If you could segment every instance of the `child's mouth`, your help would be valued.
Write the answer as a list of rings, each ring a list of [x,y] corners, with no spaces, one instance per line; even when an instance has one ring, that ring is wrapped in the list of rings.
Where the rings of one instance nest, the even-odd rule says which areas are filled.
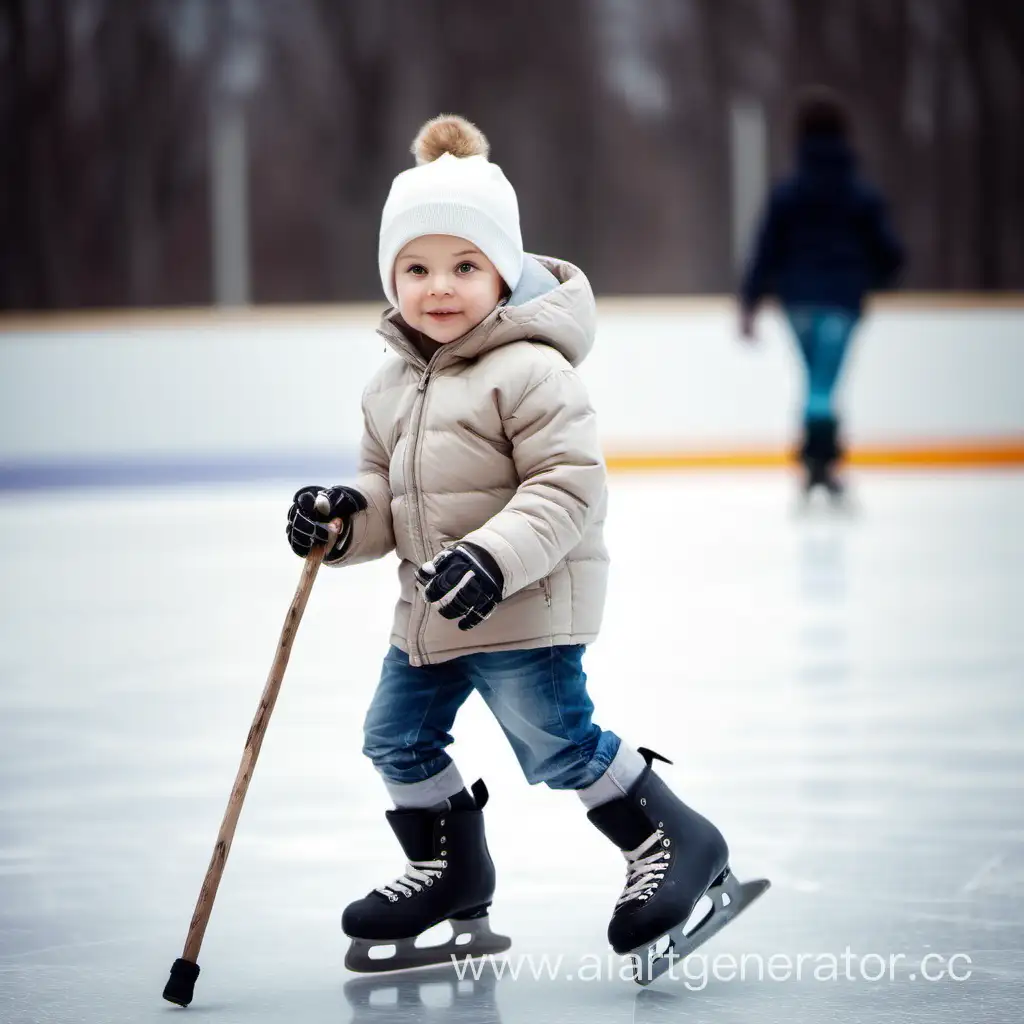
[[[448,318],[458,315],[458,311],[452,310],[437,310],[435,311],[428,311],[427,315],[433,318],[442,320]]]

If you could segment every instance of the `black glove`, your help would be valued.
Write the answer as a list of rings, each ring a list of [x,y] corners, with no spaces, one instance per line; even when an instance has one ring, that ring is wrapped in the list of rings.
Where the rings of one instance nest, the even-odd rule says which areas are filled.
[[[444,550],[417,570],[416,580],[422,586],[425,600],[429,603],[437,602],[440,614],[447,619],[459,619],[460,630],[469,630],[488,617],[502,597],[504,582],[503,575],[495,560],[486,550],[472,543],[461,542],[453,547]]]
[[[286,531],[289,543],[294,553],[301,557],[307,556],[314,544],[326,544],[328,540],[327,523],[339,516],[342,520],[342,529],[332,549],[325,554],[324,562],[335,561],[343,556],[350,541],[352,532],[351,519],[357,512],[367,509],[366,498],[355,489],[343,485],[327,488],[311,485],[297,490],[288,513]]]

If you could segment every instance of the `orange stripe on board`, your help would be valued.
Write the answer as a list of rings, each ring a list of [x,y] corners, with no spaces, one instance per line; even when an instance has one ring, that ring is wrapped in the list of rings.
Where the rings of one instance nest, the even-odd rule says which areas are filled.
[[[999,466],[1024,466],[1024,440],[980,442],[967,444],[952,443],[930,446],[865,446],[852,449],[846,460],[848,464],[861,467],[945,468]],[[693,469],[739,469],[774,468],[792,466],[796,460],[792,452],[778,449],[641,453],[609,453],[606,459],[609,470],[623,472]]]

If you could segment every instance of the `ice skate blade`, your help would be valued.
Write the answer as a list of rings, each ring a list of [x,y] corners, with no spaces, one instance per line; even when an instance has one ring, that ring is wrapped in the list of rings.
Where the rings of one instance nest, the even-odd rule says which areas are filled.
[[[766,891],[770,886],[770,880],[762,879],[741,883],[727,870],[725,878],[717,881],[708,890],[706,895],[712,900],[712,909],[700,924],[688,935],[684,933],[685,921],[668,932],[669,945],[659,956],[656,952],[657,942],[629,951],[634,959],[634,979],[640,986],[647,986],[667,971],[675,964],[679,963],[716,934]]]
[[[511,947],[511,938],[492,932],[487,916],[466,920],[450,920],[454,933],[446,942],[424,947],[415,946],[416,937],[391,940],[352,939],[344,961],[346,969],[358,973],[374,973],[406,970],[451,963],[453,956],[459,963],[467,957],[476,957],[504,952]],[[371,957],[370,952],[373,948],[395,946],[393,955],[382,957]],[[470,939],[459,944],[460,937],[467,935]]]

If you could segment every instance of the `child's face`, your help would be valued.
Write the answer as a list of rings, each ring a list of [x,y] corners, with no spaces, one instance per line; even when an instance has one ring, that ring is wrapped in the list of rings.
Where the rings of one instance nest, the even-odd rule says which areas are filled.
[[[473,244],[463,239],[447,235],[428,235],[414,239],[400,251],[395,264],[395,282],[399,310],[406,323],[439,344],[446,344],[457,340],[475,327],[495,308],[503,292],[503,281],[493,265]]]

